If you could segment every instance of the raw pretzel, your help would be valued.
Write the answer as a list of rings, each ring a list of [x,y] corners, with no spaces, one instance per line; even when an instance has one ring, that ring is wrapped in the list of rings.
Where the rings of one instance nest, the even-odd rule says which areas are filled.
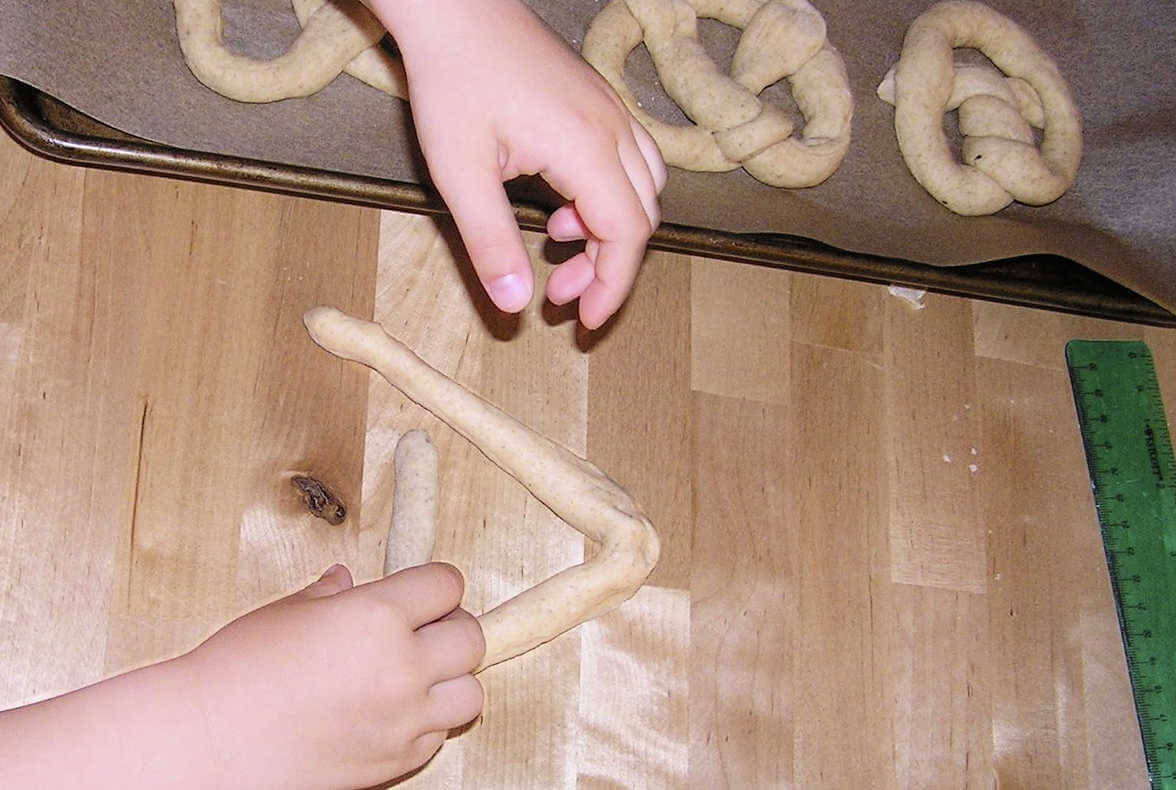
[[[316,307],[304,314],[304,322],[314,342],[333,354],[370,366],[413,401],[427,409],[477,446],[488,458],[521,483],[558,516],[599,545],[595,553],[583,563],[564,570],[479,617],[486,640],[487,652],[478,671],[527,651],[588,620],[608,612],[635,594],[656,564],[660,546],[657,532],[628,493],[591,463],[528,428],[428,365],[375,323],[355,318],[329,307]]]
[[[353,57],[344,70],[348,74],[381,91],[403,99],[408,99],[407,79],[403,63],[398,57],[394,57],[378,45],[385,31],[382,25],[370,11],[362,6],[353,10],[357,27],[366,33],[366,41],[378,27],[379,34],[370,45]],[[313,17],[325,4],[337,3],[341,0],[292,0],[294,10],[301,26],[305,29]]]
[[[1054,63],[1019,25],[983,4],[969,0],[947,0],[931,7],[913,22],[906,35],[900,60],[879,86],[879,97],[895,104],[895,126],[899,147],[912,174],[928,192],[953,212],[966,215],[994,214],[1014,200],[1031,205],[1043,205],[1059,198],[1074,181],[1081,157],[1081,134],[1079,114],[1066,83]],[[976,48],[1010,79],[1003,80],[989,68],[955,66],[952,49],[958,47]],[[959,128],[963,136],[962,165],[952,154],[942,124],[943,112],[959,107]],[[1044,129],[1039,151],[1030,124]]]
[[[407,87],[402,64],[377,46],[385,32],[383,26],[359,0],[294,0],[294,9],[304,29],[286,53],[269,60],[259,60],[231,52],[223,43],[223,24],[220,0],[174,0],[178,36],[182,52],[191,71],[206,86],[230,98],[244,102],[270,102],[288,98],[309,96],[319,91],[344,71],[387,93],[406,99]]]
[[[852,100],[843,59],[827,41],[825,19],[807,0],[612,0],[590,24],[581,54],[611,83],[632,113],[656,140],[667,163],[693,171],[726,171],[742,166],[754,177],[773,186],[806,187],[822,183],[837,169],[849,146]],[[643,110],[623,79],[626,56],[644,40],[665,90],[697,126],[677,126],[658,121]],[[697,18],[712,18],[743,30],[729,75],[721,73],[697,39]],[[757,97],[768,86],[786,78],[805,121],[804,129],[793,135],[793,122],[782,109]]]

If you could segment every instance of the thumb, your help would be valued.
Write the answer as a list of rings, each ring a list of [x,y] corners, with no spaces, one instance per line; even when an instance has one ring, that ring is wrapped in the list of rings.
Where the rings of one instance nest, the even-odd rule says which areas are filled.
[[[316,598],[327,597],[349,589],[353,586],[353,579],[348,569],[344,565],[336,563],[329,568],[318,579],[297,593],[298,596],[306,598]]]
[[[501,179],[501,173],[484,163],[471,161],[467,158],[443,157],[445,164],[434,169],[433,179],[453,216],[472,264],[483,287],[493,303],[501,310],[510,313],[520,312],[531,301],[534,286],[530,260]]]

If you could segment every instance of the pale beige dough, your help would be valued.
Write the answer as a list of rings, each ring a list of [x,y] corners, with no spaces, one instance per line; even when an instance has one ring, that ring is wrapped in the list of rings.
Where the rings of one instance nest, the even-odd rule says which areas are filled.
[[[513,597],[479,617],[488,649],[479,670],[527,651],[588,620],[614,609],[638,591],[657,562],[660,546],[657,532],[628,493],[591,463],[527,427],[428,365],[375,323],[355,318],[329,307],[315,307],[303,316],[312,340],[332,354],[370,366],[413,401],[427,409],[473,443],[488,458],[521,483],[559,517],[599,545],[590,558]]]
[[[827,41],[825,19],[807,0],[612,0],[592,21],[582,47],[582,56],[608,80],[633,114],[655,139],[667,164],[695,171],[726,171],[742,167],[752,176],[775,187],[811,187],[824,181],[837,169],[849,148],[853,103],[843,59]],[[644,41],[666,92],[696,125],[682,126],[660,122],[644,110],[623,77],[626,58]],[[697,34],[697,18],[713,18],[744,31],[735,52],[730,75],[722,73],[702,47]],[[806,124],[796,133],[785,111],[758,98],[766,87],[786,78]]]
[[[294,0],[294,9],[304,29],[287,52],[271,60],[259,60],[231,52],[224,44],[221,0],[174,0],[178,38],[185,60],[193,74],[206,86],[230,98],[244,102],[268,102],[313,95],[345,71],[379,89],[402,98],[407,98],[407,86],[402,64],[377,46],[385,31],[383,26],[359,0]]]
[[[1030,84],[1020,78],[1006,77],[994,67],[978,64],[958,63],[954,66],[952,91],[944,111],[956,110],[968,99],[981,95],[993,96],[1014,107],[1020,116],[1033,127],[1040,129],[1044,124],[1044,114],[1040,99]],[[877,88],[877,96],[890,105],[895,105],[895,89],[894,78],[896,67],[890,68]]]
[[[437,527],[438,499],[438,453],[428,434],[420,430],[411,430],[404,433],[397,442],[394,457],[393,515],[385,548],[384,576],[402,569],[430,562],[433,556]]]
[[[366,33],[364,40],[369,38],[372,30],[378,28],[380,34],[373,43],[353,57],[343,71],[381,91],[404,99],[408,99],[408,87],[403,62],[377,45],[385,32],[381,24],[366,8],[356,8],[354,12],[357,28]],[[315,14],[329,0],[292,0],[294,10],[302,27],[306,28]]]
[[[904,160],[915,179],[945,207],[961,215],[993,214],[1015,200],[1030,205],[1042,205],[1056,200],[1072,185],[1078,171],[1082,145],[1079,113],[1068,87],[1053,61],[1021,26],[981,3],[968,0],[947,0],[931,7],[914,21],[906,34],[900,60],[878,87],[879,97],[895,105],[895,132]],[[953,155],[941,120],[944,112],[959,107],[959,129],[964,138],[961,164]],[[1003,75],[990,68],[955,66],[953,48],[975,48],[987,56]],[[1039,150],[1031,125],[1043,129]]]

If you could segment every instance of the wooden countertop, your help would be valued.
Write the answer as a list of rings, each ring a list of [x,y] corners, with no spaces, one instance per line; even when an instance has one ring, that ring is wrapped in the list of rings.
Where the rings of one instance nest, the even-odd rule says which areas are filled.
[[[652,252],[625,311],[607,332],[591,337],[577,330],[573,311],[535,305],[519,320],[503,319],[478,292],[450,227],[425,217],[53,164],[0,137],[0,668],[0,708],[36,700],[187,649],[234,616],[306,583],[338,559],[364,581],[378,574],[388,525],[391,446],[406,428],[428,427],[441,450],[443,500],[438,552],[467,573],[467,608],[478,612],[582,557],[585,542],[467,444],[361,368],[334,360],[308,342],[299,317],[317,302],[376,317],[430,362],[515,416],[586,456],[632,491],[663,534],[663,557],[648,586],[618,611],[483,675],[488,701],[482,724],[447,744],[435,761],[403,786],[503,788],[953,788],[1140,788],[1147,781],[1063,356],[1063,342],[1074,336],[1145,338],[1153,347],[1169,404],[1176,403],[1176,333],[933,295],[916,311],[878,286]],[[339,527],[306,514],[288,477],[303,470],[338,490],[351,513]],[[543,278],[544,240],[529,236]]]

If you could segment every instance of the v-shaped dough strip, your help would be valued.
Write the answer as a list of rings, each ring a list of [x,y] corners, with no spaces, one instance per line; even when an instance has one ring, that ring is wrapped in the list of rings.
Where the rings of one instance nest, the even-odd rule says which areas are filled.
[[[427,364],[375,323],[352,317],[330,307],[317,307],[305,313],[304,322],[313,340],[332,354],[370,366],[413,401],[427,409],[479,448],[489,459],[521,483],[560,518],[600,545],[590,558],[513,597],[480,617],[488,649],[479,670],[527,651],[588,620],[610,611],[636,593],[655,566],[660,546],[656,531],[629,494],[595,466],[511,417]]]

